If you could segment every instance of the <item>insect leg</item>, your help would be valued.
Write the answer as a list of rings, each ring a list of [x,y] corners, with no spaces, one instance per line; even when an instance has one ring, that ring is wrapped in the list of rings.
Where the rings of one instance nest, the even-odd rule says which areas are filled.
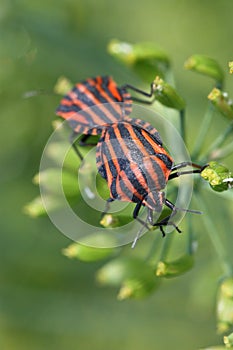
[[[202,171],[198,170],[189,170],[191,171],[177,172],[173,173],[169,175],[168,180],[172,180],[170,179],[176,178],[182,175],[190,174],[199,173]]]
[[[75,143],[75,140],[77,136],[77,133],[74,131],[73,131],[70,136],[70,142],[74,150],[78,157],[79,157],[80,161],[83,161],[83,156],[80,152],[78,148]]]
[[[79,141],[79,145],[83,147],[86,146],[96,146],[96,143],[86,143],[86,141],[93,135],[86,134],[88,135],[82,135],[82,136]]]
[[[194,168],[200,169],[200,173],[206,166],[205,164],[205,166],[201,166],[195,163],[191,162],[190,162],[186,161],[188,162],[183,162],[172,166],[171,172],[172,171],[177,170],[181,168],[187,167],[188,166],[192,166]]]
[[[160,221],[153,224],[153,226],[157,226],[159,227],[161,232],[162,232],[163,237],[165,237],[165,233],[163,227],[163,226],[172,225],[180,234],[181,232],[181,230],[176,226],[174,222],[170,221],[170,220],[176,213],[179,209],[175,207],[175,205],[166,199],[165,200],[165,205],[169,207],[172,211],[172,213],[166,217],[164,218]]]
[[[110,208],[110,203],[114,201],[114,199],[112,198],[110,198],[106,200],[106,205],[104,210],[101,214],[101,219],[106,215]]]
[[[139,212],[142,205],[142,202],[138,202],[140,203],[137,203],[133,213],[133,218],[135,219],[142,224],[142,226],[140,230],[138,231],[137,235],[136,235],[131,247],[134,248],[138,239],[139,239],[141,235],[143,230],[145,227],[149,230],[150,229],[147,224],[147,223],[142,220],[139,218],[138,217]]]
[[[129,84],[127,84],[121,87],[123,89],[129,89],[137,93],[147,97],[149,98],[153,96],[154,90],[154,83],[151,83],[150,88],[150,92],[148,93]],[[133,97],[131,97],[133,101],[138,102],[140,102],[146,104],[151,104],[154,102],[154,98],[152,101],[143,100],[139,98]]]

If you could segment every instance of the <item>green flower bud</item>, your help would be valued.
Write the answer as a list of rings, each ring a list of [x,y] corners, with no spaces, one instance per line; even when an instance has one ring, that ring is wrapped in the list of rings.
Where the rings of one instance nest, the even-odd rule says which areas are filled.
[[[224,280],[221,285],[219,289],[217,300],[217,328],[219,333],[223,333],[229,331],[233,324],[233,296],[232,298],[233,290],[233,279],[232,277]]]
[[[231,61],[230,63],[229,61],[230,74],[232,74],[233,72],[233,61]]]
[[[109,262],[98,271],[96,277],[98,282],[102,285],[121,287],[117,298],[121,300],[129,298],[141,298],[151,293],[155,289],[158,284],[159,280],[155,278],[152,267],[144,261],[138,258],[126,257],[119,257]]]
[[[192,268],[194,264],[194,260],[193,255],[190,255],[186,254],[177,259],[173,261],[169,262],[160,261],[157,265],[156,272],[156,276],[161,277],[175,277],[185,273],[186,272]]]
[[[214,88],[210,93],[208,96],[208,98],[215,107],[222,115],[231,120],[233,119],[233,109],[232,100],[229,99],[228,94],[216,88]]]
[[[153,274],[152,276],[151,274],[151,278],[137,278],[127,279],[123,284],[120,289],[118,294],[118,298],[119,300],[132,299],[141,299],[152,293],[152,292],[158,285],[158,279],[154,278]]]
[[[105,214],[100,222],[100,224],[104,227],[108,228],[112,228],[122,226],[127,224],[134,219],[132,219],[132,216],[123,215],[119,215]]]
[[[132,69],[146,82],[151,83],[155,75],[160,75],[164,76],[165,73],[170,64],[169,58],[165,52],[159,48],[153,43],[143,43],[131,44],[126,42],[122,42],[118,40],[112,40],[109,44],[107,49],[109,53],[119,61]]]
[[[73,85],[70,80],[63,76],[62,76],[60,77],[59,77],[54,87],[54,92],[60,95],[64,95],[66,94],[72,89]]]
[[[146,42],[134,44],[131,44],[126,42],[122,42],[116,39],[114,39],[109,42],[107,49],[110,54],[115,57],[120,61],[128,65],[134,65],[137,61],[148,60],[154,59],[155,60],[164,62],[168,64],[170,60],[165,52],[159,48],[153,43]]]
[[[224,296],[228,298],[232,298],[233,300],[233,278],[228,278],[226,279],[225,279],[221,286],[221,291]]]
[[[157,76],[153,83],[153,88],[156,99],[162,104],[168,107],[173,108],[179,110],[183,110],[185,107],[185,103],[182,97],[181,98],[173,87],[158,76]]]
[[[229,334],[231,335],[226,336],[225,335],[223,339],[224,341],[225,346],[226,344],[226,348],[233,348],[233,333]]]
[[[38,196],[26,205],[24,206],[23,211],[26,214],[34,218],[37,217],[47,214],[47,209],[48,210],[51,211],[53,211],[63,206],[65,204],[58,200],[55,196],[46,196],[46,208],[45,207],[41,197],[39,196]]]
[[[78,243],[73,243],[66,248],[62,250],[63,255],[67,256],[69,258],[73,259],[77,259],[85,262],[89,262],[101,260],[108,258],[110,256],[112,256],[115,251],[115,248],[98,248],[88,246]]]
[[[216,191],[221,192],[229,189],[230,186],[233,181],[231,172],[224,166],[214,161],[211,161],[207,167],[201,172],[201,176],[207,181],[208,181],[212,189]]]
[[[121,257],[113,260],[112,260],[102,267],[97,273],[97,280],[100,284],[104,285],[115,286],[119,286],[126,280],[130,278],[132,278],[142,273],[145,263],[139,259],[135,258],[125,257]]]
[[[224,78],[224,74],[222,70],[217,61],[207,56],[203,55],[194,55],[190,57],[189,57],[185,63],[184,66],[186,69],[194,71],[213,78],[219,83],[222,83]]]

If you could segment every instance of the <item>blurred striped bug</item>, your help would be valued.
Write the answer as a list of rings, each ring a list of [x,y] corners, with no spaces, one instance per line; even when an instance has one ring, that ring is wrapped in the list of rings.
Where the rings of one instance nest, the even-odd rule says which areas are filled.
[[[136,120],[130,118],[126,121],[121,121],[110,125],[103,130],[102,134],[97,146],[96,155],[97,168],[101,176],[107,181],[111,196],[107,203],[117,200],[132,202],[136,204],[133,216],[136,219],[144,226],[148,227],[146,222],[142,221],[138,216],[141,206],[147,207],[148,211],[147,221],[153,226],[158,226],[165,237],[165,233],[163,227],[171,224],[178,232],[182,231],[170,220],[175,214],[179,210],[188,212],[199,213],[201,212],[186,209],[178,208],[165,197],[164,190],[168,181],[181,175],[196,173],[200,173],[203,167],[190,162],[184,162],[173,166],[173,160],[164,148],[159,134],[157,130],[151,126],[150,132],[143,127],[143,122],[138,119]],[[173,212],[159,222],[153,222],[153,212],[161,213],[164,204]],[[191,166],[197,170],[184,171],[178,172],[177,170],[187,166]],[[133,247],[140,236],[141,230],[134,239]],[[107,212],[107,205],[105,213]]]
[[[56,111],[56,114],[67,120],[70,126],[73,130],[73,134],[71,136],[71,142],[81,161],[83,158],[79,150],[73,142],[78,133],[83,135],[79,144],[80,146],[88,145],[86,142],[90,135],[96,135],[101,134],[103,128],[109,124],[125,119],[132,112],[132,101],[135,101],[143,103],[151,103],[154,101],[147,101],[132,97],[127,90],[130,89],[149,98],[153,96],[153,82],[151,85],[149,93],[143,91],[128,84],[121,87],[118,87],[114,80],[108,76],[96,76],[98,77],[88,79],[76,84],[72,90],[65,96],[62,99],[59,106]]]

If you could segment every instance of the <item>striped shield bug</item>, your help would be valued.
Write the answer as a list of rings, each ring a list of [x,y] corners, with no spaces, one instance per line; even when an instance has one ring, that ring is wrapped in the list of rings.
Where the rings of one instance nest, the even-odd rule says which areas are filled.
[[[96,159],[98,171],[103,178],[107,181],[110,192],[110,198],[108,202],[118,200],[135,203],[136,205],[132,216],[145,226],[148,224],[137,217],[142,206],[147,207],[148,211],[147,221],[153,226],[158,226],[164,237],[165,233],[163,227],[167,225],[172,225],[179,232],[181,232],[177,226],[169,219],[179,210],[200,213],[192,210],[178,208],[165,197],[164,190],[168,181],[183,174],[198,173],[202,172],[202,167],[196,164],[189,162],[185,162],[175,165],[173,163],[173,159],[163,147],[161,139],[157,130],[151,126],[151,130],[145,129],[142,121],[128,118],[128,120],[118,122],[110,125],[103,130],[97,146],[96,155]],[[153,218],[153,212],[161,213],[164,204],[173,211],[171,214],[160,221],[154,223]],[[177,170],[187,166],[191,166],[197,170],[182,171],[178,172]],[[134,245],[138,237],[138,234],[135,241]]]
[[[143,91],[128,84],[118,87],[114,80],[108,76],[96,76],[98,77],[88,79],[76,84],[72,90],[62,99],[59,106],[56,111],[56,114],[67,120],[73,131],[71,138],[71,143],[78,134],[83,134],[83,137],[81,138],[80,145],[85,145],[85,141],[89,138],[90,135],[96,135],[100,134],[106,125],[125,119],[132,112],[132,101],[136,101],[144,103],[151,103],[154,101],[144,101],[135,97],[132,97],[128,91],[130,89],[149,98],[153,96],[153,82],[151,85],[149,93]],[[75,145],[73,145],[76,152],[82,160],[82,156]]]

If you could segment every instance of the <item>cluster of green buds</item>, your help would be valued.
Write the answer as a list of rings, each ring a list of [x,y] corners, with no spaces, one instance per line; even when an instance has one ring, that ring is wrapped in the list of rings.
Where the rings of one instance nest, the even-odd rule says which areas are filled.
[[[211,161],[205,169],[201,172],[201,176],[207,181],[208,181],[212,189],[219,192],[225,191],[232,187],[233,181],[233,176],[231,172],[224,166],[215,161]]]

